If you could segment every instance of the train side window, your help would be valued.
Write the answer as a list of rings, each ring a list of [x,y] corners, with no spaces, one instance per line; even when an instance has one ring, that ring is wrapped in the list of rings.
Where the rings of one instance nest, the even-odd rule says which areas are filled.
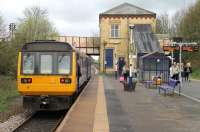
[[[23,71],[22,69],[24,75],[25,74],[33,74],[34,72],[34,68],[35,62],[34,55],[28,54],[24,54],[23,57]]]
[[[52,74],[53,71],[52,66],[52,55],[40,55],[40,73],[43,74]]]
[[[61,74],[69,74],[70,72],[71,67],[69,66],[71,66],[71,62],[69,54],[68,56],[66,55],[62,55],[64,56],[58,56],[58,73]]]

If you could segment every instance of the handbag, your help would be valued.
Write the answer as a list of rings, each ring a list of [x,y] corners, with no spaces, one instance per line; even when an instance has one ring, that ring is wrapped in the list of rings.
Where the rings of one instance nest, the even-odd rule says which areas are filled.
[[[119,80],[120,82],[124,82],[124,76],[120,76]]]

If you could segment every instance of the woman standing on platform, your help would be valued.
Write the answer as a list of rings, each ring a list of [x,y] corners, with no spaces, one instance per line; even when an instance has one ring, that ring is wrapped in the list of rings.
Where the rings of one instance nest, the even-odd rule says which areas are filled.
[[[129,69],[127,65],[126,64],[123,68],[122,72],[124,77],[124,81],[128,82],[127,81],[127,79],[129,75]]]
[[[118,63],[117,62],[118,66],[119,76],[123,75],[122,74],[123,68],[125,65],[126,64],[124,59],[121,57],[120,56]]]
[[[115,78],[117,81],[118,73],[118,62],[116,60],[115,65],[114,69],[115,67],[114,71],[115,69]]]

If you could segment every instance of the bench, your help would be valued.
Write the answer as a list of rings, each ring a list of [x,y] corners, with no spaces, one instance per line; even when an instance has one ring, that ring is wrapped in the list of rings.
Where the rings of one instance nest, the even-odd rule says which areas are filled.
[[[143,81],[144,87],[146,88],[150,88],[151,85],[153,85],[153,80],[146,80],[148,81]]]
[[[156,85],[156,89],[157,87],[157,86],[161,85],[161,78],[158,76],[154,76],[152,80],[149,80],[143,81],[144,85],[146,88],[150,88],[150,86],[155,85]]]
[[[173,79],[169,79],[169,82],[165,84],[163,84],[158,87],[159,93],[160,95],[160,91],[163,90],[164,92],[165,97],[168,91],[169,94],[169,92],[173,92],[174,95],[174,89],[176,88],[177,84],[178,81]]]

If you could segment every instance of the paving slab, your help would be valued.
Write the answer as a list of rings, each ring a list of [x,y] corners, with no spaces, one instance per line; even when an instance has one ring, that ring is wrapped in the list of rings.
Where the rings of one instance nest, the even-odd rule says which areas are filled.
[[[107,107],[110,132],[198,132],[200,129],[200,104],[185,97],[176,95],[172,96],[164,96],[158,94],[158,90],[154,89],[148,89],[144,88],[142,84],[138,83],[136,87],[136,92],[126,92],[123,90],[123,86],[119,81],[114,79],[114,77],[106,75],[108,76],[104,76],[104,83]]]
[[[65,119],[57,131],[70,132],[198,132],[200,129],[200,104],[185,97],[176,95],[172,96],[166,96],[160,95],[156,89],[148,89],[144,88],[142,84],[138,83],[135,92],[128,92],[124,91],[123,86],[119,81],[114,79],[114,76],[106,75],[100,75],[94,77],[91,82],[87,87],[79,99]]]
[[[94,123],[95,111],[97,99],[97,90],[99,81],[98,78],[99,78],[98,76],[94,76],[86,87],[83,92],[80,96],[78,100],[73,106],[73,108],[71,108],[70,113],[67,114],[65,118],[61,124],[58,128],[56,132],[92,132],[93,130]]]
[[[200,81],[198,80],[192,80],[190,81],[183,81],[183,86],[181,92],[186,95],[197,99],[200,100]]]

